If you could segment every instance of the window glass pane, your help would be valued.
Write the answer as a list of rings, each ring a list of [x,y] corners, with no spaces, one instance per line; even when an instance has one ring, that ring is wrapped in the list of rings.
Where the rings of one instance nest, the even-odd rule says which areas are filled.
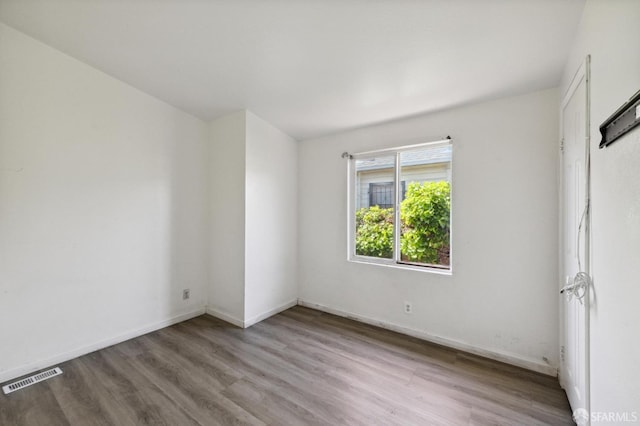
[[[355,160],[355,190],[356,194],[355,205],[355,250],[357,255],[393,259],[394,226],[394,208],[395,192],[394,188],[395,168],[395,155],[388,155],[372,158]]]
[[[400,209],[401,228],[400,226],[400,261],[405,262],[438,266],[449,268],[450,260],[450,193],[451,171],[451,144],[420,148],[400,153],[400,179],[402,183],[402,191]]]

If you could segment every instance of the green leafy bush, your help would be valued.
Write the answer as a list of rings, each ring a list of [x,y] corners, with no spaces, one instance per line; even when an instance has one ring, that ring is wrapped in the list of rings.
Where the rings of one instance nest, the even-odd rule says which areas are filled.
[[[387,258],[393,258],[393,208],[383,209],[378,206],[371,206],[373,207],[359,209],[356,213],[356,253],[360,255]]]
[[[400,243],[402,260],[413,262],[444,265],[449,265],[450,229],[450,186],[449,182],[413,182],[409,184],[400,208],[400,216],[402,224]],[[361,208],[356,213],[356,254],[360,255],[387,258],[393,258],[393,231],[394,213],[392,208],[383,209],[378,206],[374,206],[367,208]]]
[[[439,182],[426,182],[422,184],[415,182],[410,183],[407,190],[405,199],[401,202],[400,215],[402,223],[401,238],[401,251],[403,260],[425,263],[449,265],[450,227],[450,186],[448,182],[441,181]]]

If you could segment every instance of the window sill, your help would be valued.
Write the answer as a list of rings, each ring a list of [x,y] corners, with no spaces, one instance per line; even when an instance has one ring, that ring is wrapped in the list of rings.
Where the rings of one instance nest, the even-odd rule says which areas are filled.
[[[352,263],[364,264],[391,268],[404,270],[419,271],[419,272],[450,276],[452,275],[452,269],[444,269],[436,268],[425,266],[419,266],[410,264],[406,264],[396,263],[392,261],[382,261],[366,258],[357,257],[353,257],[346,260]]]

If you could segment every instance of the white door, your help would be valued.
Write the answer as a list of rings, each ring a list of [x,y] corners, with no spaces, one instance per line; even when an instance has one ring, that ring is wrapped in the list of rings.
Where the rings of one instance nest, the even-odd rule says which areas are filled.
[[[589,343],[589,261],[589,133],[588,79],[589,75],[589,57],[576,74],[562,104],[562,132],[563,140],[562,169],[561,266],[563,281],[561,309],[563,322],[562,328],[560,381],[566,392],[574,414],[574,419],[579,424],[589,424],[589,373],[588,369],[589,357],[588,347]]]

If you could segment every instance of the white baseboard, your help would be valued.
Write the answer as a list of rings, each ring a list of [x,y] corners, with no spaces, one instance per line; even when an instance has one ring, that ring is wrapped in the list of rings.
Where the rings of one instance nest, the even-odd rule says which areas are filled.
[[[321,304],[300,300],[297,303],[302,306],[314,309],[386,329],[459,350],[516,366],[551,376],[556,377],[558,373],[557,368],[537,361],[520,357],[516,355],[476,346],[457,340],[444,337],[398,325],[351,313],[328,307]]]
[[[206,313],[217,318],[230,323],[241,328],[247,328],[261,321],[285,310],[297,305],[299,300],[294,299],[270,310],[246,320],[239,319],[228,313],[212,307],[206,306]]]
[[[221,319],[239,327],[245,328],[296,305],[296,304],[383,328],[389,330],[485,357],[552,376],[557,376],[557,368],[518,356],[475,346],[460,341],[439,336],[402,326],[335,309],[316,303],[300,300],[293,300],[245,321],[240,320],[228,314],[209,307],[197,309],[187,313],[179,315],[106,339],[20,367],[0,372],[0,384],[43,369],[122,342],[195,317],[206,313]]]
[[[214,308],[210,306],[206,306],[205,313],[212,316],[232,324],[240,328],[244,328],[244,320],[239,319],[232,315],[221,310]]]
[[[33,373],[43,369],[87,354],[122,342],[172,325],[195,317],[206,313],[203,307],[190,312],[182,314],[129,331],[125,333],[84,346],[44,359],[16,368],[0,372],[0,383],[15,379],[19,377]]]
[[[290,308],[298,304],[298,300],[294,299],[275,308],[269,310],[261,314],[247,320],[246,319],[244,323],[245,329],[263,320],[281,312]]]

